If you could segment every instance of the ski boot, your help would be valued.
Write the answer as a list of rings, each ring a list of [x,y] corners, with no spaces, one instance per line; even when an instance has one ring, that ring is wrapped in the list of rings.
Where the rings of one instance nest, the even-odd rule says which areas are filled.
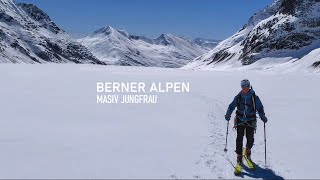
[[[243,149],[243,155],[246,161],[249,168],[253,170],[254,168],[255,170],[254,164],[251,159],[251,149],[247,148],[245,149]]]
[[[245,150],[245,156],[249,159],[251,159],[251,149],[247,148]]]
[[[236,175],[240,175],[242,172],[243,157],[243,155],[242,154],[238,154],[237,157],[237,164],[235,168],[234,174]]]

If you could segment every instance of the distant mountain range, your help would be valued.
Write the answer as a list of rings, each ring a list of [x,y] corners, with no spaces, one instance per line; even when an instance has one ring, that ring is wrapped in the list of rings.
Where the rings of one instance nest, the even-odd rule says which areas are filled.
[[[193,40],[193,43],[197,44],[209,50],[211,50],[219,44],[220,41],[221,43],[221,40],[217,40],[202,38],[197,38]]]
[[[155,39],[151,39],[143,36],[139,36],[131,35],[123,30],[117,30],[109,26],[101,29],[82,39],[78,40],[73,39],[63,30],[54,23],[46,13],[33,4],[17,3],[11,0],[0,0],[0,63],[81,63],[104,64],[138,66],[179,67],[183,66],[195,58],[210,50],[213,44],[210,42],[198,40],[194,41],[169,34],[164,34]]]
[[[272,4],[253,15],[243,27],[233,35],[222,41],[199,38],[190,39],[169,34],[163,34],[154,39],[143,36],[129,34],[127,31],[115,29],[109,26],[102,28],[83,38],[75,40],[53,22],[47,14],[33,4],[17,3],[11,0],[0,0],[0,63],[86,63],[106,65],[137,66],[149,66],[192,69],[233,68],[254,65],[258,67],[271,68],[283,64],[302,68],[315,67],[320,67],[320,18],[320,0],[274,0]]]
[[[177,68],[187,64],[191,60],[209,51],[210,47],[214,47],[214,43],[218,43],[198,39],[195,41],[169,34],[163,34],[154,39],[148,38],[144,36],[131,35],[127,31],[114,29],[110,26],[107,26],[98,30],[86,37],[80,39],[77,41],[85,46],[99,59],[108,64],[118,65],[141,66],[151,66],[164,67]]]

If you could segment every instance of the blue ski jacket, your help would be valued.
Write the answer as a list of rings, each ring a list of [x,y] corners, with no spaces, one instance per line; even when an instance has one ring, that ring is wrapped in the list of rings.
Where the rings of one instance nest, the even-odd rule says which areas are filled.
[[[256,118],[256,111],[257,111],[261,119],[264,117],[265,117],[264,108],[262,103],[257,95],[255,95],[255,93],[253,89],[252,89],[247,93],[249,94],[244,94],[241,92],[236,96],[234,98],[230,105],[229,105],[226,115],[231,115],[235,108],[237,107],[236,116],[236,117],[242,121],[248,121],[255,120]]]

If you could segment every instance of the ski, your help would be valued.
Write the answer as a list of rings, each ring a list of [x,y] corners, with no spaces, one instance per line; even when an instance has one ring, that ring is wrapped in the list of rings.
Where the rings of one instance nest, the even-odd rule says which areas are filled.
[[[236,175],[240,175],[242,172],[242,165],[239,163],[238,163],[235,168],[234,173]]]
[[[249,168],[253,170],[255,169],[254,163],[252,162],[251,158],[248,158],[246,154],[246,150],[244,147],[243,152],[243,156],[245,159]]]

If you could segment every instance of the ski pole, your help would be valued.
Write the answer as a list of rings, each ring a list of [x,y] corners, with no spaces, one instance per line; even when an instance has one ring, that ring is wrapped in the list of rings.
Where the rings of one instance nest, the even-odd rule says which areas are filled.
[[[264,136],[265,150],[265,166],[267,166],[266,155],[266,131],[265,122],[264,124]]]
[[[227,152],[227,143],[228,133],[229,121],[227,122],[227,126],[226,139],[226,144],[225,145],[224,152]]]

